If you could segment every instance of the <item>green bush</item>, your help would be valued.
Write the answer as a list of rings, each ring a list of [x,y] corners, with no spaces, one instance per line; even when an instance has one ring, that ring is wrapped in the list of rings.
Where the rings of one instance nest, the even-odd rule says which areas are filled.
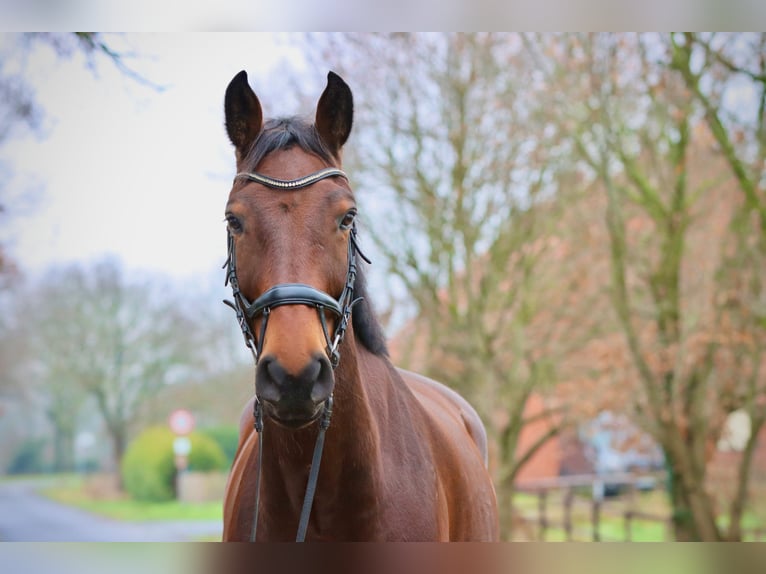
[[[212,427],[200,429],[200,432],[210,437],[216,441],[221,448],[227,460],[227,467],[230,468],[235,456],[239,441],[239,430],[237,426],[233,425]]]
[[[173,448],[174,434],[167,427],[150,427],[143,431],[129,446],[122,460],[121,469],[124,487],[134,500],[157,501],[172,500],[175,496],[175,466]],[[197,431],[188,435],[192,445],[188,461],[188,469],[198,471],[227,470],[226,457],[218,444],[210,437]]]
[[[45,439],[39,438],[31,438],[26,440],[18,446],[11,459],[6,469],[7,474],[29,474],[45,472],[50,470],[45,461],[44,452],[46,444]]]

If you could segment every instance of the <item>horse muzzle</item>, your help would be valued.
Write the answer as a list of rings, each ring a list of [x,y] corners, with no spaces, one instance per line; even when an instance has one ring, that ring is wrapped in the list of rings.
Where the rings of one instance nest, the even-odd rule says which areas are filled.
[[[334,386],[333,368],[327,356],[323,353],[316,353],[298,374],[289,373],[274,355],[267,355],[261,358],[256,369],[256,394],[264,407],[264,414],[283,426],[291,428],[299,428],[310,424],[320,416],[324,404],[332,394]]]

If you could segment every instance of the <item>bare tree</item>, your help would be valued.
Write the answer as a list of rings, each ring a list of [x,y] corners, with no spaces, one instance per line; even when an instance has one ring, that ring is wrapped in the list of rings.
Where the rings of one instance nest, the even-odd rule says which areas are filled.
[[[73,323],[82,319],[77,315],[78,285],[67,285],[69,278],[61,277],[62,283],[53,283],[26,293],[23,299],[17,294],[17,311],[14,315],[16,324],[12,334],[20,353],[15,356],[14,364],[17,375],[17,389],[21,390],[27,402],[40,407],[53,431],[53,470],[60,472],[72,471],[75,467],[74,444],[78,423],[86,397],[77,375],[70,365],[73,358],[79,356],[80,344],[76,337],[72,337],[68,331]]]
[[[755,401],[765,390],[759,374],[764,340],[760,327],[731,304],[732,285],[760,281],[760,271],[753,272],[736,246],[753,238],[752,230],[732,235],[729,231],[743,228],[717,155],[708,132],[699,124],[702,116],[711,116],[676,70],[683,65],[683,49],[672,37],[653,35],[527,36],[527,50],[554,89],[541,103],[547,110],[556,110],[558,128],[604,191],[611,274],[611,303],[624,341],[611,347],[612,364],[603,367],[629,391],[625,396],[633,417],[662,445],[668,466],[675,532],[677,539],[718,540],[725,537],[718,524],[716,498],[707,481],[711,449],[723,431],[726,415]],[[739,539],[749,456],[746,450],[739,476],[740,489],[732,501],[728,538]],[[753,441],[763,420],[754,416]],[[723,89],[723,84],[710,83],[715,91]],[[629,366],[618,374],[615,365]]]
[[[728,358],[736,366],[723,399],[729,410],[742,409],[750,418],[751,430],[738,467],[736,489],[729,503],[729,524],[725,538],[738,541],[742,536],[741,525],[747,499],[753,458],[760,431],[766,422],[766,385],[763,374],[766,366],[766,182],[766,34],[688,34],[670,35],[670,69],[677,71],[696,104],[700,106],[705,121],[734,177],[740,192],[739,206],[730,223],[731,237],[720,271],[721,303],[733,339]],[[738,101],[736,94],[745,94],[744,101]]]
[[[32,353],[28,357],[28,381],[35,386],[41,402],[45,403],[58,440],[66,441],[61,448],[69,448],[77,423],[78,411],[86,396],[93,398],[112,445],[115,464],[118,466],[131,432],[141,420],[145,408],[165,386],[195,378],[207,359],[195,308],[190,308],[193,298],[180,299],[160,284],[130,280],[115,261],[105,260],[90,268],[75,265],[51,270],[41,281],[40,286],[27,296],[22,312]]]
[[[510,509],[514,481],[520,469],[567,421],[567,407],[552,396],[560,358],[580,346],[591,325],[586,319],[587,297],[565,304],[578,274],[561,271],[570,264],[559,260],[563,241],[557,233],[567,195],[560,202],[552,200],[574,175],[566,163],[549,161],[558,145],[545,125],[533,116],[536,92],[531,69],[520,55],[522,43],[516,34],[394,34],[390,35],[352,35],[313,38],[312,47],[347,70],[359,103],[358,124],[346,160],[360,193],[392,293],[391,309],[405,308],[408,318],[393,344],[403,364],[440,379],[465,394],[477,408],[487,425],[495,456],[493,465],[506,537],[511,529]],[[518,438],[526,423],[525,404],[533,392],[548,397],[546,409],[534,417],[548,420],[547,431],[523,452]]]

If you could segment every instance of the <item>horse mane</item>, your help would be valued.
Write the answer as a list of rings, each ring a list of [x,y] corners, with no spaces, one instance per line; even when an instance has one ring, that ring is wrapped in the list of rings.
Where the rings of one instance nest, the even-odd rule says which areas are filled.
[[[305,152],[313,154],[329,164],[335,165],[337,160],[323,142],[314,125],[300,117],[294,116],[267,120],[243,162],[242,169],[249,172],[256,172],[258,166],[267,155],[275,151],[288,149],[296,145]],[[371,353],[381,356],[388,356],[388,352],[385,335],[369,298],[363,264],[360,260],[357,265],[357,272],[354,288],[354,296],[364,298],[353,308],[352,321],[355,337]]]
[[[368,296],[367,285],[363,264],[357,263],[357,273],[354,286],[354,296],[364,298],[354,308],[352,315],[352,322],[355,336],[364,347],[373,354],[381,356],[388,356],[388,352],[385,335],[370,300]]]

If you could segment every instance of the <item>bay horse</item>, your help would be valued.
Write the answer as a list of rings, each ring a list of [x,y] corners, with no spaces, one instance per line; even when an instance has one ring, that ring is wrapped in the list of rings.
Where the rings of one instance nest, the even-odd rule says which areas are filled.
[[[245,70],[229,83],[224,98],[226,132],[235,149],[237,171],[226,208],[228,246],[227,279],[235,297],[227,303],[234,308],[247,345],[255,360],[255,394],[241,414],[239,444],[225,490],[223,541],[279,541],[304,540],[351,541],[493,541],[498,539],[498,515],[494,489],[487,468],[487,438],[480,418],[467,401],[441,383],[394,367],[389,359],[385,339],[368,298],[356,232],[357,205],[347,175],[341,169],[341,151],[352,129],[353,96],[345,81],[331,71],[317,105],[314,122],[295,117],[264,121],[260,101],[249,85]]]

